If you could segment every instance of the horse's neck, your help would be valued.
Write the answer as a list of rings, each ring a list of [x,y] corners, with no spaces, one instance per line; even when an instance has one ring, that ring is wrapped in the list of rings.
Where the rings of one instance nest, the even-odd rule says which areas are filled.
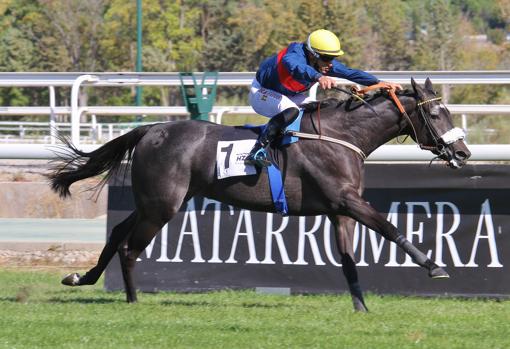
[[[367,107],[363,107],[336,117],[331,118],[327,126],[328,130],[324,130],[324,134],[335,133],[335,136],[341,139],[352,143],[360,148],[367,156],[377,148],[398,136],[401,129],[402,115],[396,106],[394,102],[389,99],[384,100],[373,107],[377,113]],[[409,111],[409,107],[412,102],[412,97],[398,96],[405,109]]]

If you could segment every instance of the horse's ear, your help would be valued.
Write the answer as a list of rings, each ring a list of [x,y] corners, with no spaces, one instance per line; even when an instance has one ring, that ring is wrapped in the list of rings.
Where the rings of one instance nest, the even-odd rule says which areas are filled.
[[[414,78],[411,77],[411,84],[416,95],[417,94],[420,92],[421,88],[416,82],[414,79]]]
[[[429,91],[434,91],[433,88],[431,80],[427,77],[425,81],[425,89]]]

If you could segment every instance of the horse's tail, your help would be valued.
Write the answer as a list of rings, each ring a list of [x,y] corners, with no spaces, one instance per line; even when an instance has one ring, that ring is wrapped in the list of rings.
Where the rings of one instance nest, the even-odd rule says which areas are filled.
[[[101,174],[107,171],[106,175],[95,188],[100,189],[104,186],[110,177],[117,173],[121,166],[121,164],[127,154],[129,164],[134,149],[137,144],[153,125],[144,125],[136,128],[128,133],[116,138],[97,149],[89,153],[80,151],[66,137],[58,137],[65,145],[55,152],[57,154],[57,158],[53,167],[53,172],[48,176],[50,180],[52,190],[58,193],[60,197],[67,197],[71,195],[69,188],[74,182]]]

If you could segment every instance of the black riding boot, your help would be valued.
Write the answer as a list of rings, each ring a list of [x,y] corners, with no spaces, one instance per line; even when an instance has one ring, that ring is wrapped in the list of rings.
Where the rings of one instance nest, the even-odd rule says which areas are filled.
[[[265,148],[279,136],[280,136],[283,129],[288,125],[294,121],[299,114],[299,109],[295,108],[289,108],[272,117],[260,135],[250,153],[245,159],[245,164],[260,167],[267,167],[271,165],[271,163],[267,156]]]

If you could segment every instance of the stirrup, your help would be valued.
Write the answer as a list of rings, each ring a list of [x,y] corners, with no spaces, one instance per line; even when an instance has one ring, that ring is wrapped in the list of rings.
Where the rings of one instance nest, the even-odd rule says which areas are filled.
[[[259,167],[269,167],[271,164],[267,157],[267,153],[265,149],[263,148],[259,148],[254,154],[250,153],[246,158],[244,162],[248,165],[253,165]]]

